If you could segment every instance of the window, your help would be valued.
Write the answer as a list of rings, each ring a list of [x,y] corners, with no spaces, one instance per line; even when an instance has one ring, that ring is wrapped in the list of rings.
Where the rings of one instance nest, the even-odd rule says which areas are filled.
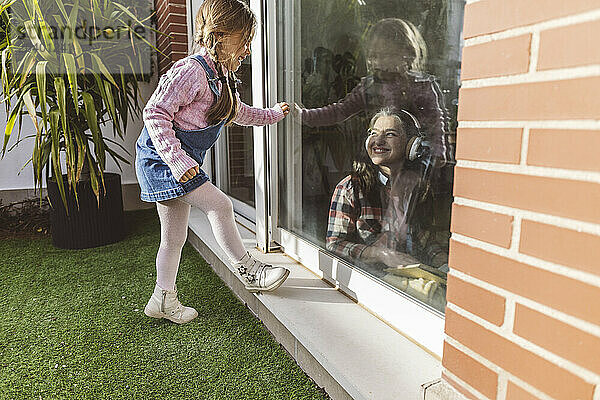
[[[219,144],[219,149],[221,168],[219,187],[227,194],[251,207],[255,206],[254,158],[253,127],[243,127],[235,124],[226,128]],[[242,64],[236,74],[241,83],[238,87],[240,92],[240,98],[247,104],[252,104],[252,71],[251,58],[247,57]]]
[[[379,281],[385,287],[406,295],[440,312],[444,310],[454,156],[456,113],[460,71],[460,37],[464,4],[463,0],[393,1],[369,0],[296,0],[277,4],[277,82],[278,98],[297,102],[302,109],[295,122],[287,120],[278,128],[278,225],[317,247],[324,253]]]

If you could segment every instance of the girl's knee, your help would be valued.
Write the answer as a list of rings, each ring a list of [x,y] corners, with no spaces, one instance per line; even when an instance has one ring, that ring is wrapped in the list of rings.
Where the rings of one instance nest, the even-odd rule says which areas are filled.
[[[229,214],[233,215],[234,210],[233,208],[233,204],[231,200],[228,196],[224,195],[220,198],[218,202],[216,202],[214,206],[217,213],[222,214],[229,215]]]

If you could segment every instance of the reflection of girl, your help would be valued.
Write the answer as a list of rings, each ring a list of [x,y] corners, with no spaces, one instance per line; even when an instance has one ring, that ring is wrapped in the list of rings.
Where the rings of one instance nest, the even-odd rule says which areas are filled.
[[[361,112],[366,112],[369,118],[379,110],[385,107],[392,107],[409,111],[419,120],[430,140],[437,167],[453,161],[453,147],[454,139],[449,130],[449,120],[442,93],[434,77],[423,72],[427,57],[426,45],[420,33],[410,22],[395,18],[387,18],[376,23],[370,31],[367,40],[367,65],[369,73],[347,96],[337,102],[320,108],[300,110],[302,123],[312,127],[331,125],[341,122]]]
[[[327,249],[345,258],[367,264],[381,263],[391,267],[403,266],[421,262],[437,267],[447,263],[446,237],[438,241],[433,228],[432,214],[428,207],[428,196],[426,185],[418,171],[407,158],[407,143],[417,132],[412,116],[404,111],[397,113],[389,109],[384,109],[375,115],[371,121],[366,146],[368,160],[355,162],[352,174],[343,179],[335,188],[330,207],[326,245]]]
[[[288,104],[282,103],[271,109],[252,108],[242,103],[236,93],[234,72],[239,68],[243,59],[250,54],[250,46],[256,23],[254,15],[241,0],[204,0],[196,17],[196,43],[199,47],[196,54],[179,61],[162,77],[157,88],[144,109],[145,126],[137,142],[136,151],[136,171],[141,190],[142,200],[156,203],[161,225],[161,241],[156,259],[157,279],[154,291],[145,309],[145,315],[156,318],[165,318],[177,323],[186,323],[199,315],[193,308],[183,306],[178,299],[175,284],[182,248],[186,240],[190,207],[194,205],[206,213],[216,239],[243,277],[247,290],[275,290],[287,278],[289,271],[283,268],[266,265],[256,260],[246,252],[234,221],[232,204],[228,197],[208,181],[208,176],[200,169],[206,152],[215,142],[224,126],[232,122],[242,125],[263,125],[279,122],[288,111]]]

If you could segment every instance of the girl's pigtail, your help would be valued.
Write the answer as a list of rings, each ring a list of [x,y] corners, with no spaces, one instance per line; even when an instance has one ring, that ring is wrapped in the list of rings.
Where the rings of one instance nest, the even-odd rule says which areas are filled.
[[[217,61],[215,64],[218,72],[218,79],[222,82],[221,89],[221,94],[215,104],[210,107],[207,113],[207,119],[210,124],[216,124],[224,120],[225,120],[228,125],[235,117],[237,115],[238,107],[237,97],[233,88],[231,82],[235,82],[235,77],[232,72],[229,72],[229,76],[225,77],[222,72],[221,63]]]

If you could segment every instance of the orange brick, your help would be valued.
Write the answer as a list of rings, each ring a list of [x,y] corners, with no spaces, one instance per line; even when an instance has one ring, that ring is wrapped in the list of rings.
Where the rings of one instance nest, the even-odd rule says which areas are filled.
[[[470,168],[459,167],[455,168],[454,195],[471,199],[543,213],[595,223],[600,223],[600,185],[594,183],[553,178],[487,171]]]
[[[449,265],[453,268],[466,274],[501,288],[568,314],[600,326],[600,288],[572,279],[503,257],[451,240]]]
[[[512,225],[513,217],[503,214],[486,211],[481,209],[453,204],[452,209],[451,228],[451,232],[460,234],[500,246],[506,248],[510,247],[512,232]]]
[[[515,384],[509,380],[507,390],[506,400],[537,400],[538,398]]]
[[[505,370],[558,400],[566,400],[579,399],[592,400],[594,385],[588,383],[579,377],[536,355],[524,349],[505,338],[490,331],[450,310],[446,310],[446,333],[451,337]]]
[[[505,306],[505,298],[472,284],[464,281],[450,274],[448,277],[448,282],[447,301],[456,305],[494,324],[498,326],[502,325],[504,320]]]
[[[460,160],[467,160],[516,164],[520,162],[521,145],[522,135],[522,129],[484,128],[459,128],[457,135],[456,158]]]
[[[467,4],[465,8],[465,19],[463,32],[465,38],[501,31],[516,27],[528,25],[561,17],[571,15],[598,8],[597,2],[586,0],[530,0],[526,1],[518,0],[483,0],[473,3]]]
[[[581,66],[596,64],[600,64],[600,53],[597,43],[597,38],[600,37],[600,21],[594,21],[540,32],[540,44],[538,64],[538,70],[543,70]]]
[[[187,34],[187,26],[180,24],[165,24],[165,28],[162,31],[166,33],[180,33]]]
[[[187,43],[179,43],[172,41],[171,44],[171,51],[174,52],[187,52],[188,48]]]
[[[498,378],[497,374],[480,363],[449,344],[445,341],[443,356],[443,366],[459,378],[481,393],[490,398],[496,398],[497,394]]]
[[[445,381],[457,391],[461,394],[467,399],[472,400],[479,400],[479,399],[457,382],[449,377],[448,375],[443,372],[442,375],[442,379]]]
[[[187,24],[187,19],[185,15],[181,15],[172,13],[167,14],[167,19],[166,19],[169,24]]]
[[[521,229],[520,252],[529,255],[594,274],[600,275],[599,261],[600,255],[600,236],[579,232],[572,230],[527,220],[523,220]]]
[[[459,95],[458,118],[461,121],[524,120],[596,119],[600,113],[600,104],[597,100],[596,93],[600,92],[600,77],[572,79],[476,88],[462,88]]]
[[[529,68],[531,34],[489,42],[477,45],[464,47],[461,68],[461,79],[464,80],[484,78],[517,74],[527,72]]]
[[[597,149],[600,148],[600,131],[532,129],[530,132],[527,159],[527,164],[537,166],[571,169],[579,170],[600,171],[600,164],[598,161],[598,153]]]
[[[553,318],[533,310],[518,303],[516,307],[514,332],[518,335],[537,345],[546,349],[555,354],[560,356],[597,374],[600,373],[600,359],[597,354],[600,354],[600,338],[573,327]]]

